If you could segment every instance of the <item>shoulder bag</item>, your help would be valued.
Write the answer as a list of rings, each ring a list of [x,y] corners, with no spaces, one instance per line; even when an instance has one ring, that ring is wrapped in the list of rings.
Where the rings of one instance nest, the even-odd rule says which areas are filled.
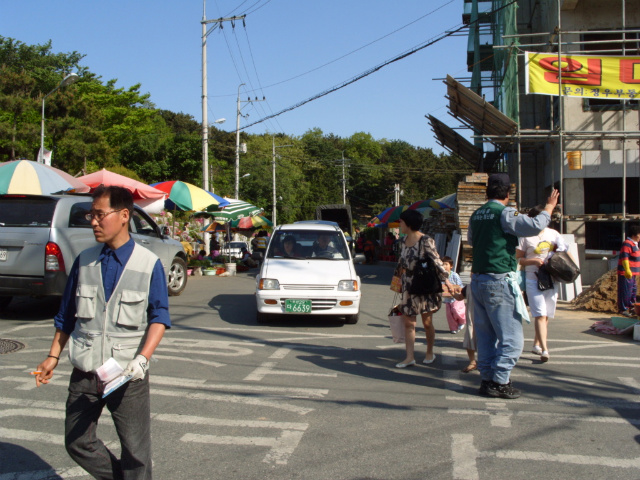
[[[413,271],[413,275],[410,287],[408,293],[412,295],[429,295],[438,294],[443,292],[442,284],[437,274],[436,268],[433,261],[429,255],[427,255],[418,261]]]

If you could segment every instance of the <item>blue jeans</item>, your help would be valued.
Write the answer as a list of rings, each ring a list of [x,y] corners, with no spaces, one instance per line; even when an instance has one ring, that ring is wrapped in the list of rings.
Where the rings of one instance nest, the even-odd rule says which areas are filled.
[[[148,374],[141,380],[129,382],[103,399],[96,374],[83,372],[74,368],[71,377],[66,408],[65,431],[65,445],[68,453],[79,465],[95,478],[103,480],[151,480],[152,474],[150,429],[150,413],[149,378]],[[109,409],[122,447],[121,460],[117,459],[113,454],[96,435],[97,424],[104,406]]]
[[[491,380],[500,384],[505,384],[509,382],[510,373],[522,352],[524,344],[522,325],[520,318],[515,314],[515,300],[505,280],[496,278],[485,274],[477,274],[472,277],[471,286],[474,304],[474,314],[473,321],[477,342],[477,366],[483,380]]]

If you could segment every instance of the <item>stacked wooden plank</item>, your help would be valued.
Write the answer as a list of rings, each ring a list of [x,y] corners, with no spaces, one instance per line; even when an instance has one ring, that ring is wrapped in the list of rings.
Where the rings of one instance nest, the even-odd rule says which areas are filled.
[[[471,271],[472,253],[472,248],[467,242],[467,234],[471,215],[480,207],[486,203],[486,187],[489,174],[485,173],[475,173],[467,175],[463,181],[459,182],[457,189],[457,201],[458,207],[456,211],[456,219],[457,227],[461,235],[462,241],[461,267],[460,271],[463,273]],[[515,184],[511,184],[509,199],[516,199]],[[510,200],[509,206],[516,207],[515,200]]]

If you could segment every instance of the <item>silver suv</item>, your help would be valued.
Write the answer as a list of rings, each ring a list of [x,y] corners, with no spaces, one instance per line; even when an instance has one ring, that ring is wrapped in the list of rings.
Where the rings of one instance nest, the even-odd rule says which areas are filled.
[[[69,272],[75,259],[80,252],[96,244],[90,223],[85,217],[91,208],[92,200],[88,195],[8,195],[0,195],[0,309],[6,307],[14,296],[20,295],[43,296],[59,296],[63,294]],[[165,235],[147,214],[136,206],[131,218],[130,233],[135,242],[149,249],[159,257],[167,275],[168,295],[180,295],[186,286],[187,280],[186,267],[187,257],[181,244]]]

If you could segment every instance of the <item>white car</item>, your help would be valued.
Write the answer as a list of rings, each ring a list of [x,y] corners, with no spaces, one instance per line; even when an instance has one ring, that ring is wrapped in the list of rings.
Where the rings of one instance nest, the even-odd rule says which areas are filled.
[[[358,322],[361,298],[360,279],[357,275],[344,235],[336,223],[324,221],[309,221],[279,226],[275,228],[270,240],[265,257],[256,281],[257,322],[261,323],[267,321],[271,315],[327,315],[344,317],[347,324],[354,324]]]

